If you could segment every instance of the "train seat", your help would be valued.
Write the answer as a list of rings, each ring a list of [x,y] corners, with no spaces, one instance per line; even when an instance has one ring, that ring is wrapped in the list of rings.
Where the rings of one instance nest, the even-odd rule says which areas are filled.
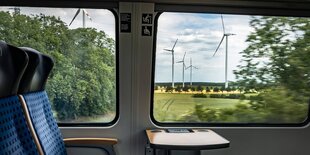
[[[38,155],[38,148],[33,137],[33,133],[30,129],[28,125],[24,114],[24,110],[17,95],[20,80],[26,67],[28,62],[28,58],[27,54],[23,51],[4,42],[0,41],[0,132],[0,154],[3,155],[17,154],[20,155]]]
[[[63,138],[57,124],[56,120],[53,116],[51,105],[49,101],[48,96],[45,90],[45,85],[49,74],[53,67],[53,61],[50,57],[30,48],[20,48],[30,55],[37,54],[39,59],[38,65],[28,65],[29,67],[24,74],[21,84],[24,88],[20,88],[18,92],[23,102],[27,105],[30,117],[36,133],[41,145],[43,152],[48,155],[53,154],[67,154],[66,148],[73,147],[99,148],[106,152],[105,154],[111,155],[115,154],[113,147],[117,142],[117,139],[103,138],[75,138],[63,139]],[[36,61],[33,63],[37,63]]]

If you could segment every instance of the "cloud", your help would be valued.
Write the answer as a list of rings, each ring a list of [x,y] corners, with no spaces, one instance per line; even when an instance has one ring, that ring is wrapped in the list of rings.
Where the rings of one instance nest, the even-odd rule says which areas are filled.
[[[175,61],[182,60],[185,51],[187,53],[185,60],[188,67],[190,63],[190,59],[192,59],[192,65],[196,66],[200,69],[193,70],[193,81],[202,82],[207,82],[211,81],[218,82],[223,82],[225,73],[225,48],[226,42],[224,40],[217,53],[213,58],[213,54],[223,35],[222,22],[219,14],[180,13],[164,13],[159,17],[158,26],[156,53],[156,76],[155,78],[157,82],[171,82],[171,54],[163,49],[171,49],[173,46],[176,39],[179,39],[175,49]],[[223,15],[224,19],[225,27],[227,33],[232,33],[237,34],[229,37],[228,58],[228,80],[235,80],[235,76],[233,72],[240,63],[241,57],[239,53],[245,49],[248,45],[245,41],[249,33],[254,30],[249,26],[250,16],[240,15]],[[87,9],[87,11],[93,20],[86,19],[86,27],[93,27],[106,32],[110,37],[115,38],[115,17],[109,10],[101,9]],[[21,7],[21,14],[34,15],[42,13],[46,15],[53,15],[62,19],[65,23],[69,24],[76,12],[78,8],[47,8]],[[182,82],[182,64],[175,64],[175,81]],[[69,28],[74,29],[82,26],[82,15],[80,14]],[[189,70],[185,70],[185,80],[189,82]],[[13,12],[13,10],[9,10],[10,7],[1,7],[0,10]]]
[[[161,76],[156,78],[156,82],[171,82],[171,54],[165,55],[163,50],[165,48],[172,48],[173,44],[176,39],[179,39],[178,43],[175,48],[175,61],[182,59],[185,50],[188,53],[185,60],[188,66],[192,58],[192,64],[198,67],[198,70],[193,70],[193,81],[202,82],[207,82],[211,81],[216,82],[224,82],[225,70],[225,52],[226,38],[222,43],[218,51],[214,57],[213,56],[215,50],[223,36],[223,30],[220,14],[204,14],[182,13],[163,13],[159,18],[158,24],[157,49],[156,48],[157,54],[156,61],[157,67],[156,72]],[[238,66],[241,59],[240,52],[244,50],[247,46],[246,39],[249,34],[252,30],[249,24],[250,16],[238,15],[224,15],[224,20],[226,33],[232,33],[237,34],[228,38],[228,80],[235,80],[235,75],[233,74],[233,70],[237,69],[237,64]],[[175,67],[175,81],[182,82],[182,65],[176,64]],[[185,81],[189,81],[189,69],[185,73]],[[159,55],[163,55],[165,56],[157,56]]]
[[[86,9],[86,10],[91,17],[92,18],[91,22],[86,16],[86,27],[91,27],[100,30],[104,31],[108,36],[113,38],[114,40],[115,38],[115,18],[112,12],[108,10],[104,9]],[[40,15],[41,13],[46,15],[58,17],[68,25],[70,23],[78,9],[76,8],[52,8],[30,7],[20,7],[21,11],[21,14],[30,15]],[[74,29],[80,27],[82,27],[83,20],[82,16],[82,12],[80,12],[80,13],[72,24],[69,28]],[[12,7],[0,7],[0,11],[8,11],[13,12]]]

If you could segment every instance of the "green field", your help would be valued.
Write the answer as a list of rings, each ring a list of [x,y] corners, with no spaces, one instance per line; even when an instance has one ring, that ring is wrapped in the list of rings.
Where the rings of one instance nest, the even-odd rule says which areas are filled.
[[[217,109],[226,108],[234,108],[236,104],[241,103],[241,102],[246,104],[249,102],[246,100],[232,99],[210,98],[194,98],[193,99],[192,94],[186,94],[158,93],[154,93],[154,116],[157,121],[164,122],[175,122],[181,116],[190,112],[194,110],[194,109],[197,103],[198,104],[211,108],[219,108]]]

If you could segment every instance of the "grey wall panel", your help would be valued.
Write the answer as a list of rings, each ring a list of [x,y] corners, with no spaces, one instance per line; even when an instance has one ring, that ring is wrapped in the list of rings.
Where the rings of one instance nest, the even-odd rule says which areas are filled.
[[[66,149],[68,154],[69,155],[91,155],[89,154],[96,155],[110,155],[107,152],[101,149],[91,148],[79,148],[71,147]]]
[[[112,127],[106,128],[62,128],[63,135],[66,137],[114,137],[119,139],[119,144],[115,145],[119,155],[144,155],[145,151],[145,147],[147,140],[144,131],[147,128],[154,128],[158,127],[151,122],[150,117],[150,111],[151,73],[153,37],[141,37],[141,13],[152,13],[154,10],[154,5],[150,3],[120,3],[120,12],[128,12],[132,13],[132,25],[133,29],[131,34],[120,34],[120,118],[116,125]],[[231,142],[230,148],[218,150],[202,151],[203,155],[310,155],[310,131],[309,127],[301,128],[228,128],[222,127],[220,128],[212,128]]]

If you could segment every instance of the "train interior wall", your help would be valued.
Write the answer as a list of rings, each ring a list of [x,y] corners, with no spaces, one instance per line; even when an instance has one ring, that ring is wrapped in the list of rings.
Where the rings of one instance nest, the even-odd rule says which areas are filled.
[[[150,128],[158,128],[150,119],[151,76],[153,44],[153,37],[141,35],[142,27],[141,23],[142,13],[152,13],[156,15],[154,3],[124,2],[119,2],[118,14],[123,13],[132,13],[132,33],[119,33],[119,89],[120,117],[116,124],[110,127],[61,127],[64,138],[71,137],[112,137],[116,138],[120,141],[116,146],[117,153],[121,155],[144,155],[147,141],[145,129]],[[293,155],[310,155],[310,150],[309,146],[310,142],[310,130],[309,125],[302,127],[213,127],[209,127],[230,141],[231,143],[229,148],[216,150],[202,151],[202,155]],[[78,149],[69,150],[74,154],[99,154],[98,150],[92,150],[82,151]],[[173,154],[185,155],[190,153],[182,152],[174,152]]]

